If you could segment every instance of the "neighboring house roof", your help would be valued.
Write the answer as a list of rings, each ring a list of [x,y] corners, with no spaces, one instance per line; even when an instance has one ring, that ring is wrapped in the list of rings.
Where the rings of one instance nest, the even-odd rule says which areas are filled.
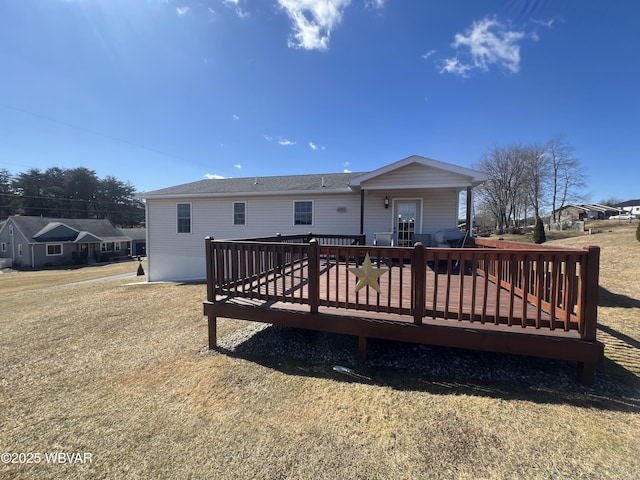
[[[65,219],[30,216],[11,216],[7,221],[11,220],[30,243],[37,243],[57,241],[65,241],[81,243],[91,243],[121,241],[129,241],[130,237],[126,236],[108,220],[104,219]],[[80,241],[81,236],[87,240]]]
[[[581,204],[577,205],[567,205],[557,211],[566,210],[570,208],[573,208],[587,212],[590,211],[596,211],[604,213],[609,212],[618,212],[619,210],[618,208],[612,207],[606,205],[596,204]]]
[[[621,207],[640,206],[640,199],[635,199],[637,200],[631,200],[623,202],[619,204],[618,203],[618,207],[623,208]]]
[[[121,232],[126,235],[135,241],[146,241],[146,228],[120,228]]]
[[[203,180],[143,193],[137,196],[148,199],[155,198],[214,196],[232,196],[267,195],[302,193],[344,193],[358,191],[363,183],[396,170],[415,164],[424,166],[454,174],[465,179],[464,184],[474,186],[482,183],[487,180],[486,176],[478,171],[419,156],[414,155],[370,172],[360,172],[298,175],[256,177],[238,178],[212,179]],[[416,188],[424,188],[422,184]]]

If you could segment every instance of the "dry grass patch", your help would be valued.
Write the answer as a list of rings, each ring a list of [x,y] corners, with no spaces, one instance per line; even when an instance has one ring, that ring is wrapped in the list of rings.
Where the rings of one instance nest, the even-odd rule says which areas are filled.
[[[6,293],[24,290],[31,290],[58,285],[84,281],[114,275],[137,272],[139,263],[136,261],[127,261],[109,264],[93,266],[77,267],[61,269],[46,269],[34,271],[27,271],[6,269],[0,270],[0,292]],[[141,262],[146,273],[146,260]]]
[[[574,240],[602,244],[602,283],[607,304],[599,309],[603,325],[608,359],[592,388],[575,385],[563,362],[533,362],[533,369],[554,368],[535,377],[540,383],[521,383],[517,380],[473,381],[479,359],[495,358],[481,365],[525,372],[530,364],[518,357],[471,355],[449,374],[428,374],[392,368],[357,368],[358,377],[336,373],[329,362],[312,358],[305,362],[271,352],[252,357],[204,351],[208,336],[201,303],[206,296],[203,284],[131,284],[131,278],[65,286],[77,278],[75,272],[59,272],[46,280],[58,286],[48,289],[37,272],[17,274],[34,278],[33,283],[0,283],[3,292],[0,314],[0,452],[91,452],[93,463],[82,465],[0,465],[0,477],[16,479],[49,478],[188,478],[323,479],[346,478],[387,479],[567,478],[632,479],[640,467],[640,389],[635,364],[640,348],[638,290],[626,284],[640,273],[638,249],[624,235],[612,232]],[[220,320],[219,335],[224,336],[248,325],[246,321]],[[431,357],[434,362],[452,363],[455,353],[441,348]],[[619,248],[636,258],[622,263],[616,252]],[[570,378],[566,386],[557,377]],[[619,384],[620,390],[607,388]]]

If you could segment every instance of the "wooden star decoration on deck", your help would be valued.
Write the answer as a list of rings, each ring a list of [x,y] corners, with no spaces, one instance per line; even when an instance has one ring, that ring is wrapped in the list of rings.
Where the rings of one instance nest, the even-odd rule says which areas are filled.
[[[363,262],[361,267],[349,268],[348,270],[353,273],[358,277],[358,281],[356,285],[356,292],[368,285],[381,294],[378,279],[390,269],[386,268],[374,268],[370,259],[369,254],[367,254]]]

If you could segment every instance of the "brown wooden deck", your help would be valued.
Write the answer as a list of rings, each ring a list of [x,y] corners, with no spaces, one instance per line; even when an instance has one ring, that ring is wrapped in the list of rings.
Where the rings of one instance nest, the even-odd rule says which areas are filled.
[[[301,238],[281,237],[251,241],[218,242],[207,239],[207,300],[203,309],[209,318],[209,345],[216,347],[216,317],[230,317],[354,335],[360,337],[360,357],[365,360],[367,337],[548,357],[578,362],[580,381],[593,382],[595,366],[603,357],[603,346],[595,339],[597,303],[598,248],[583,250],[548,249],[517,244],[479,242],[478,248],[452,249],[373,247],[346,244],[362,239],[323,236],[325,244],[301,242]],[[370,286],[357,290],[357,278],[349,269],[361,266],[368,254],[374,269],[384,269],[378,280],[379,292]]]

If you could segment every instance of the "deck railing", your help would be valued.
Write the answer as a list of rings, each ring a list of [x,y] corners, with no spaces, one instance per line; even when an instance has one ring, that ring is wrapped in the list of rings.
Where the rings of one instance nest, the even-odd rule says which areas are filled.
[[[218,241],[207,238],[207,296],[211,303],[227,297],[308,305],[311,313],[317,313],[319,307],[332,307],[392,314],[409,318],[418,325],[429,318],[547,329],[575,330],[586,340],[595,340],[597,311],[599,247],[589,247],[581,250],[542,247],[534,245],[478,239],[474,248],[424,248],[420,243],[413,247],[379,247],[365,246],[363,236],[305,235],[292,237],[281,236],[239,241]],[[374,269],[385,269],[378,281],[378,290],[367,286],[359,291],[356,287],[357,277],[349,270],[362,265],[368,254]]]

